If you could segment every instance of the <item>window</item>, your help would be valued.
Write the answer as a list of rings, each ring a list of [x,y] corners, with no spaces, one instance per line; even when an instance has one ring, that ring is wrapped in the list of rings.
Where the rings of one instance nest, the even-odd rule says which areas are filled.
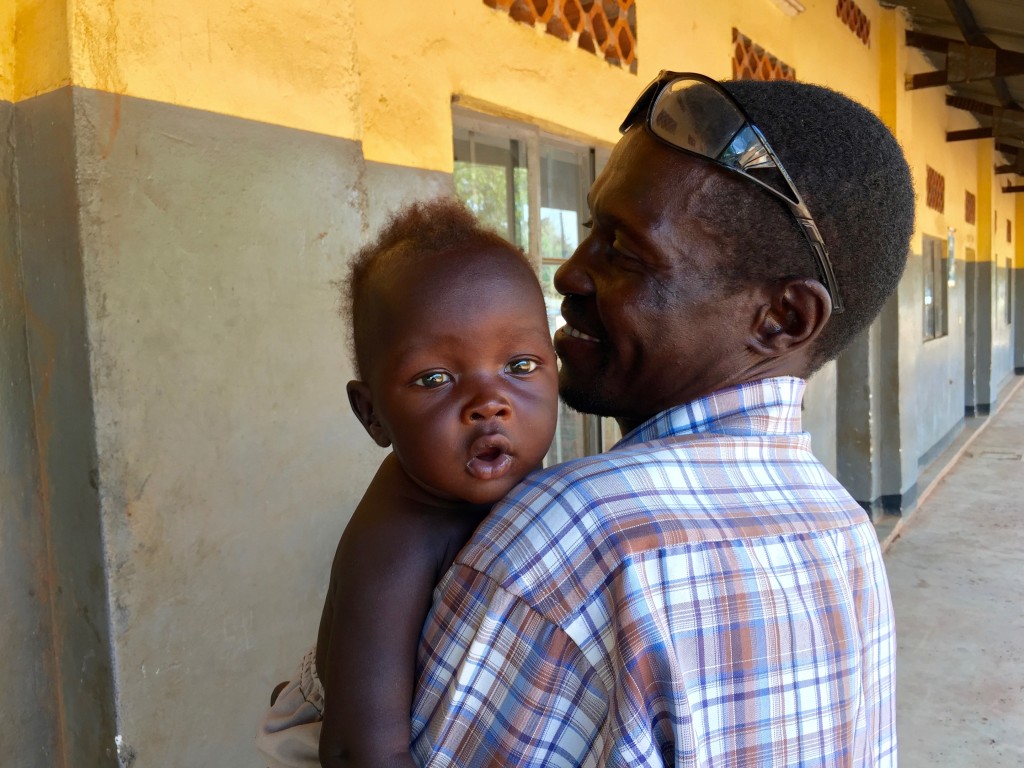
[[[972,225],[976,224],[976,199],[974,194],[969,191],[965,191],[965,222]]]
[[[923,296],[924,313],[923,336],[925,340],[946,336],[948,332],[947,303],[948,293],[948,271],[947,242],[939,238],[924,235],[923,282],[924,287]]]
[[[930,166],[926,166],[926,202],[927,206],[941,213],[944,212],[944,195],[945,183],[944,176]]]
[[[589,217],[586,196],[591,184],[607,158],[608,150],[583,145],[541,132],[538,128],[487,117],[457,107],[453,109],[454,135],[454,178],[456,194],[487,224],[527,251],[538,265],[552,333],[564,323],[560,314],[561,297],[553,287],[553,277],[559,265],[571,255],[585,234],[581,224]],[[555,438],[546,462],[551,464],[600,451],[618,440],[617,426],[611,420],[578,414],[561,404]]]
[[[856,4],[853,0],[838,0],[836,7],[836,14],[854,33],[865,45],[870,45],[870,21],[864,13]]]
[[[591,0],[484,0],[484,4],[501,11],[507,11],[511,18],[536,29],[543,28],[546,33],[602,57],[611,64],[627,68],[633,73],[637,72],[636,50],[637,32],[635,0],[608,0],[598,3]]]
[[[796,80],[795,70],[790,66],[767,51],[737,29],[733,27],[732,32],[733,54],[732,69],[733,79],[776,80]]]

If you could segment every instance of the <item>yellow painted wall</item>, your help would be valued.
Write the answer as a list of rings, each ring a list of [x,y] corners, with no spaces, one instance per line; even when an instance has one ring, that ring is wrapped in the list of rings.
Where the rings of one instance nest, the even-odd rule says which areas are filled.
[[[947,226],[961,227],[963,190],[978,186],[977,141],[947,146],[944,132],[970,117],[944,106],[942,88],[908,92],[901,89],[904,73],[932,69],[918,52],[903,46],[904,16],[869,0],[858,3],[872,23],[871,47],[866,46],[837,18],[834,0],[805,0],[806,12],[791,18],[767,0],[680,3],[676,0],[637,1],[638,70],[635,75],[577,47],[515,21],[479,0],[439,0],[427,3],[410,0],[160,0],[6,0],[0,16],[0,98],[23,99],[69,83],[361,141],[368,160],[442,171],[451,171],[451,100],[500,115],[520,117],[553,132],[608,146],[617,139],[617,123],[639,91],[661,69],[698,70],[719,78],[731,77],[733,27],[794,68],[800,80],[828,85],[862,102],[895,127],[920,187],[919,230],[942,236]],[[947,176],[947,215],[938,217],[924,206],[924,169],[928,163]],[[979,214],[987,190],[978,188]]]
[[[19,73],[16,97],[23,98],[73,82],[82,86],[360,140],[368,159],[430,169],[452,169],[450,104],[453,94],[495,113],[528,115],[533,122],[598,143],[614,143],[618,121],[644,84],[663,68],[700,70],[721,78],[731,76],[733,26],[794,68],[802,80],[832,85],[877,110],[878,53],[863,45],[836,16],[832,0],[808,0],[806,12],[793,19],[765,0],[736,0],[719,3],[679,3],[674,0],[640,0],[637,6],[639,68],[636,76],[568,43],[517,22],[479,0],[440,0],[428,3],[405,0],[262,0],[51,0],[20,0],[29,27],[33,17],[46,21],[53,42],[60,39],[61,20],[71,7],[70,52],[63,60],[59,48],[19,37],[19,58],[35,62]],[[867,0],[861,4],[877,31],[883,9]]]
[[[14,102],[72,83],[68,29],[68,0],[3,0],[0,21],[3,37],[0,41],[0,97]]]
[[[978,261],[990,260],[990,242],[984,238],[985,209],[991,198],[987,188],[989,178],[979,182],[979,171],[986,166],[982,156],[986,151],[991,158],[991,140],[947,142],[946,132],[979,127],[977,121],[967,112],[945,107],[945,88],[932,88],[909,91],[899,87],[894,100],[897,114],[896,133],[907,157],[917,189],[916,230],[911,249],[921,254],[922,235],[926,234],[945,239],[951,226],[956,230],[956,258],[964,260],[967,248],[972,248]],[[942,213],[928,206],[926,184],[928,166],[932,168],[945,178],[945,204]],[[930,71],[932,67],[918,50],[904,48],[901,56],[903,73]],[[976,224],[967,224],[965,216],[965,199],[967,190],[976,196]]]
[[[355,34],[351,0],[262,0],[76,0],[72,20],[72,66],[74,84],[344,137],[357,137],[358,130],[352,95],[359,91],[354,52]]]
[[[15,101],[14,67],[15,47],[15,26],[16,8],[14,0],[1,0],[0,5],[0,101]]]
[[[1021,233],[1017,228],[1019,224],[1024,224],[1024,194],[1020,193],[1015,193],[1014,222],[1014,267],[1017,269],[1024,269],[1024,238]],[[1014,300],[1024,300],[1024,297],[1019,297]]]
[[[996,176],[993,172],[991,176],[992,182],[992,189],[993,209],[989,223],[992,234],[992,240],[991,257],[998,267],[1005,267],[1007,259],[1015,259],[1015,242],[1019,235],[1016,225],[1019,220],[1016,215],[1018,194],[1009,194],[1002,191],[1002,186],[1006,184],[1009,177],[1005,176]],[[993,153],[993,165],[1003,163],[1003,158]],[[1007,221],[1010,225],[1011,239],[1007,241]]]
[[[993,207],[994,199],[994,181],[986,181],[985,174],[993,167],[993,147],[991,141],[979,142],[979,147],[977,167],[978,189],[977,221],[978,231],[978,261],[991,261],[994,227],[993,223],[995,215]]]
[[[452,0],[435,3],[411,3],[406,0],[358,0],[359,64],[363,79],[361,97],[364,153],[369,160],[447,171],[453,169],[451,99],[454,94],[489,106],[489,112],[529,114],[531,122],[559,126],[567,133],[610,144],[617,138],[617,115],[624,114],[642,79],[541,31],[513,21],[506,13],[486,7],[481,0]]]

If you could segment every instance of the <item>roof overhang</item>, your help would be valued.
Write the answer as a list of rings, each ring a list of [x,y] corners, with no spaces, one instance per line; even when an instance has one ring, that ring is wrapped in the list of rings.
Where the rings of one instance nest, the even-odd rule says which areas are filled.
[[[943,86],[947,88],[946,103],[951,107],[968,111],[977,119],[980,128],[947,132],[947,142],[992,138],[1001,157],[995,169],[996,174],[1024,176],[1024,27],[1024,4],[1005,0],[912,0],[885,4],[902,6],[908,12],[912,25],[906,34],[907,45],[921,49],[936,70],[907,76],[906,85],[908,90]],[[1024,184],[1013,184],[1009,175],[1003,189],[1007,192],[1024,192]]]

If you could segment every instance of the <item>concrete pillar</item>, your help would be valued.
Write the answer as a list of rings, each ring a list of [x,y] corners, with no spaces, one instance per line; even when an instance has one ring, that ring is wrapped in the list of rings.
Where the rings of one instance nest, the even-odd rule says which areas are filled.
[[[51,687],[38,689],[19,705],[55,723],[49,738],[32,729],[17,734],[16,742],[28,742],[36,753],[50,755],[48,766],[114,766],[115,708],[102,529],[86,321],[82,252],[78,229],[77,161],[74,139],[74,106],[69,88],[20,101],[14,110],[13,143],[16,152],[18,244],[23,293],[28,374],[30,379],[36,491],[34,527],[20,554],[34,563],[26,572],[16,559],[3,562],[5,578],[35,577],[35,599],[48,602],[48,637],[37,637],[36,656],[45,657],[41,665],[52,670],[45,680]]]
[[[995,214],[993,199],[993,168],[994,148],[992,140],[981,140],[978,144],[977,178],[978,182],[977,208],[978,234],[977,260],[974,265],[975,301],[975,413],[982,416],[989,413],[994,394],[992,390],[993,296],[993,223]]]
[[[43,513],[26,328],[26,317],[18,242],[14,151],[12,142],[0,141],[0,383],[0,511],[0,617],[0,646],[5,656],[0,668],[0,688],[14,705],[6,707],[0,722],[0,742],[4,763],[23,768],[51,768],[62,763],[56,695],[56,674],[52,642],[52,622],[47,535],[49,520]],[[0,101],[0,134],[12,137],[14,129],[13,103]]]
[[[965,248],[964,286],[965,294],[965,313],[964,317],[965,335],[964,355],[965,359],[965,415],[969,418],[977,415],[978,396],[977,381],[978,351],[978,284],[978,266],[975,248]]]
[[[1013,327],[1013,362],[1015,375],[1024,375],[1024,194],[1017,193],[1015,203],[1015,219],[1017,231],[1015,233],[1013,269],[1011,275],[1011,292]]]
[[[837,477],[858,502],[873,514],[878,511],[876,501],[880,497],[879,488],[877,437],[873,431],[877,424],[877,416],[873,414],[874,402],[872,397],[873,379],[878,367],[878,322],[860,334],[844,351],[837,360],[837,433],[840,437],[837,443]]]

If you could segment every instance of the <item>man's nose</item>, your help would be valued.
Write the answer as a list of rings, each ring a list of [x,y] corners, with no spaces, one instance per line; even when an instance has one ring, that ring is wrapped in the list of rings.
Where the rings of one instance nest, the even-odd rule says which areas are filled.
[[[592,245],[591,238],[587,237],[577,248],[571,257],[560,265],[556,271],[553,280],[553,284],[556,290],[563,295],[588,295],[594,292],[592,279],[585,265]]]

